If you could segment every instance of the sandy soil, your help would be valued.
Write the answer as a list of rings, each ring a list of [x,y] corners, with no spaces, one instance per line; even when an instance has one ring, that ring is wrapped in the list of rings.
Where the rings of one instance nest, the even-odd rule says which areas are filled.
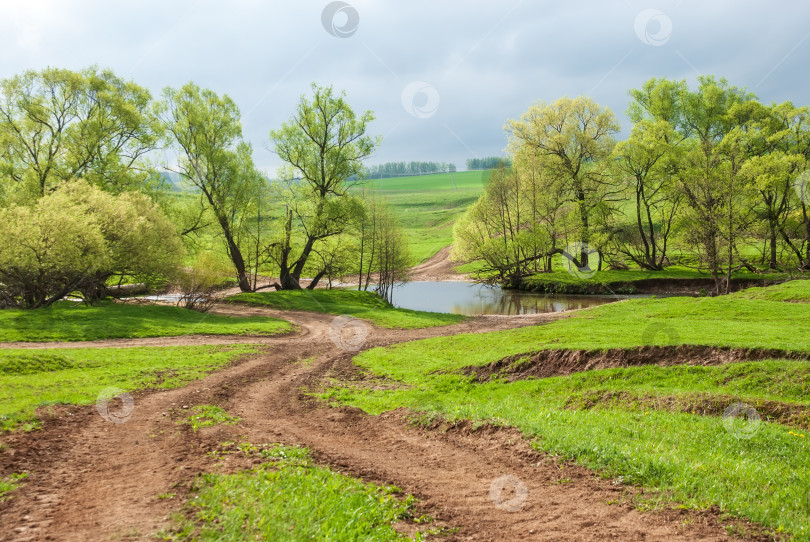
[[[423,263],[412,268],[410,272],[410,280],[415,281],[457,281],[470,280],[469,276],[465,274],[459,274],[452,268],[460,263],[450,261],[450,254],[452,247],[449,246],[442,249],[429,259]]]
[[[10,501],[0,503],[0,540],[151,540],[159,529],[167,527],[170,514],[182,506],[191,482],[200,473],[215,470],[214,459],[205,454],[225,441],[246,438],[256,444],[276,442],[309,446],[318,462],[370,481],[397,485],[421,499],[420,512],[436,518],[437,524],[460,529],[442,540],[715,540],[730,539],[719,525],[717,512],[672,511],[640,512],[627,503],[638,490],[594,475],[591,471],[536,452],[515,430],[463,425],[419,427],[409,422],[410,413],[401,410],[371,417],[356,409],[332,407],[308,397],[303,390],[321,388],[326,378],[363,379],[351,362],[352,354],[336,347],[332,339],[335,316],[289,311],[282,315],[297,325],[297,333],[260,340],[265,351],[178,390],[137,392],[131,418],[124,423],[110,423],[100,416],[95,407],[62,407],[42,414],[43,430],[1,436],[0,473],[27,472],[31,475]],[[387,330],[369,326],[364,348],[443,334],[486,331],[546,322],[568,316],[558,313],[528,317],[480,317],[458,325],[424,330]],[[209,428],[194,434],[177,423],[186,409],[199,404],[215,404],[242,418],[240,425]],[[237,337],[187,337],[93,342],[90,347],[243,342]],[[277,311],[223,305],[217,312],[280,315]],[[251,460],[232,457],[221,470],[244,468]],[[498,481],[512,482],[503,494],[498,491]],[[525,502],[509,501],[525,490]],[[163,493],[177,493],[173,499],[158,499]]]

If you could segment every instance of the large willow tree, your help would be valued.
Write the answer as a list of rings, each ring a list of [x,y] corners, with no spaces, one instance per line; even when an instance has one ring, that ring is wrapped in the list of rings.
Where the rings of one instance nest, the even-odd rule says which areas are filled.
[[[130,81],[123,80],[110,71],[90,68],[78,72],[64,69],[47,68],[40,71],[30,71],[0,81],[0,193],[16,201],[29,201],[42,197],[60,184],[72,179],[81,178],[113,193],[142,188],[152,173],[147,157],[160,143],[161,127],[154,113],[152,100],[148,90]]]
[[[285,164],[279,171],[280,180],[274,185],[285,213],[276,240],[271,246],[271,253],[279,269],[279,289],[300,289],[300,279],[318,245],[345,232],[362,211],[361,203],[349,193],[350,179],[363,176],[363,161],[371,155],[380,142],[380,138],[367,135],[368,124],[375,118],[371,110],[357,115],[346,101],[344,93],[336,94],[331,87],[322,87],[312,84],[312,98],[302,96],[293,117],[278,129],[270,132],[272,149]],[[313,276],[308,288],[313,288],[328,271],[325,267],[310,269]]]
[[[198,191],[201,211],[212,215],[234,268],[239,287],[244,292],[255,290],[255,281],[251,278],[240,238],[245,232],[246,216],[253,213],[253,207],[260,199],[262,190],[266,188],[265,180],[254,166],[251,146],[243,140],[239,109],[231,98],[190,83],[178,89],[165,88],[162,107],[165,125],[170,135],[172,145],[178,150],[178,160],[173,169],[189,185]]]
[[[543,169],[543,174],[560,181],[567,199],[577,205],[580,226],[578,235],[582,248],[577,267],[588,266],[588,250],[585,245],[591,242],[594,227],[593,220],[600,206],[618,194],[607,167],[615,142],[614,136],[620,128],[611,110],[600,106],[590,98],[581,96],[576,98],[562,98],[550,104],[541,102],[532,106],[517,120],[508,121],[506,127],[511,136],[509,149],[514,154],[531,154],[535,159],[535,167]]]

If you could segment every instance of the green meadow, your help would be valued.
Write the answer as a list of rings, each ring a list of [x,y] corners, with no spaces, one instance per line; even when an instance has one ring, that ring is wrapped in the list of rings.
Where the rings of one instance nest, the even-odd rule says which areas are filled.
[[[517,364],[530,362],[531,353],[546,349],[597,350],[686,345],[782,350],[802,356],[810,354],[810,305],[739,297],[639,299],[592,308],[566,320],[514,330],[429,339],[364,351],[353,360],[363,369],[401,384],[381,390],[354,385],[337,385],[321,396],[329,400],[358,407],[372,414],[404,407],[423,414],[454,420],[466,419],[518,427],[537,449],[563,456],[598,471],[599,475],[646,488],[636,503],[640,508],[682,506],[699,510],[717,506],[730,517],[750,518],[775,533],[791,533],[798,540],[810,540],[810,435],[806,410],[810,389],[810,369],[807,361],[774,359],[714,366],[635,366],[596,370],[548,378],[513,380],[497,376],[483,381],[460,370],[469,366],[482,366],[516,354]],[[734,403],[744,403],[757,412],[758,418],[721,416]],[[797,416],[781,421],[768,415],[774,407]],[[773,291],[776,298],[786,288],[776,286]],[[772,297],[766,289],[755,297]]]

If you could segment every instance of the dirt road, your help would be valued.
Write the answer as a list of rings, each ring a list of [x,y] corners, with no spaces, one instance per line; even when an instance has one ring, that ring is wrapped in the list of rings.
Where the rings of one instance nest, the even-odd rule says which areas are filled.
[[[310,447],[317,461],[366,480],[396,485],[421,499],[420,512],[436,518],[437,524],[459,529],[442,540],[729,540],[724,530],[718,526],[716,514],[680,511],[640,512],[625,503],[636,490],[595,476],[592,472],[536,453],[515,430],[486,428],[475,430],[465,424],[426,429],[408,422],[410,414],[401,410],[371,417],[355,409],[330,407],[309,397],[302,390],[317,388],[328,377],[361,378],[351,361],[352,354],[335,347],[332,336],[334,316],[291,311],[282,315],[297,325],[298,333],[262,340],[266,351],[177,390],[134,393],[135,407],[127,423],[109,423],[92,407],[64,407],[51,417],[45,416],[42,431],[2,436],[5,449],[0,452],[0,474],[25,471],[31,474],[11,500],[0,504],[0,540],[149,540],[169,523],[169,515],[180,507],[196,474],[213,471],[217,460],[206,454],[227,440],[246,439],[254,443],[280,442]],[[531,317],[484,317],[453,326],[423,330],[388,330],[370,327],[365,347],[452,333],[485,331],[540,323],[566,316],[554,314]],[[176,423],[188,407],[212,403],[243,419],[237,426],[214,427],[195,433]],[[92,346],[199,344],[230,339],[219,337],[95,342]],[[221,312],[280,315],[275,311],[227,307]],[[234,458],[233,469],[245,466]],[[499,482],[508,492],[499,493]],[[174,492],[174,498],[158,498]]]
[[[440,250],[432,257],[423,263],[411,268],[409,276],[410,280],[415,281],[457,281],[470,280],[467,275],[458,273],[452,268],[459,263],[450,262],[451,245]]]

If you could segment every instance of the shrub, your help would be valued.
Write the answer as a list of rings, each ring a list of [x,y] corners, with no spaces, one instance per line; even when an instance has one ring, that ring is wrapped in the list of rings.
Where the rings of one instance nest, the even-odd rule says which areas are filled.
[[[33,308],[46,306],[75,292],[89,302],[106,296],[106,284],[111,277],[125,275],[136,276],[172,275],[178,267],[183,249],[176,229],[154,203],[141,193],[126,193],[116,196],[104,192],[82,181],[73,181],[64,184],[29,206],[13,205],[0,210],[0,305]]]

